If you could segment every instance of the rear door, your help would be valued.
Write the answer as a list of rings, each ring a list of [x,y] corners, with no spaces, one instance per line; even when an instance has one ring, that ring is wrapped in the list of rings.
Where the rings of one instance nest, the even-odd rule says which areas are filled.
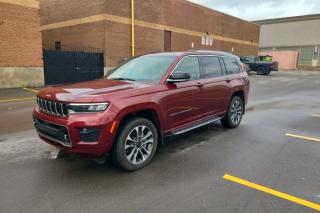
[[[220,116],[224,114],[227,109],[228,101],[229,101],[230,87],[228,80],[224,74],[222,69],[222,65],[219,59],[219,57],[215,56],[199,56],[200,61],[202,69],[201,82],[203,85],[201,89],[203,100],[202,99],[203,107],[203,115],[207,116],[212,115]]]
[[[232,91],[236,91],[237,89],[242,90],[245,83],[247,81],[245,75],[242,75],[240,66],[236,58],[232,57],[222,57],[221,60],[222,64],[224,64],[224,71],[226,75],[226,79],[230,88],[232,88]],[[230,100],[232,94],[230,90],[229,98]]]
[[[191,122],[195,121],[200,118],[201,104],[201,90],[199,86],[200,76],[200,65],[197,56],[187,56],[181,60],[173,72],[180,72],[189,73],[192,78],[188,81],[184,82],[174,83],[167,84],[168,88],[167,103],[167,122],[169,129],[173,129],[182,126]]]

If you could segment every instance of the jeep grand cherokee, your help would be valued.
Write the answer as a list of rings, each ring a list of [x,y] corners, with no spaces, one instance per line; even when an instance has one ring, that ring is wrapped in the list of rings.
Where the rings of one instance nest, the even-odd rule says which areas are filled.
[[[163,142],[164,138],[171,135],[178,135],[219,120],[225,128],[234,128],[238,126],[245,111],[249,88],[249,82],[247,74],[241,65],[238,57],[229,53],[210,51],[194,51],[192,52],[176,52],[147,54],[132,59],[115,69],[113,73],[104,79],[59,86],[48,87],[40,91],[37,96],[37,104],[33,113],[35,127],[41,139],[65,152],[89,155],[99,157],[111,154],[113,161],[123,169],[132,171],[144,167],[150,163],[156,152],[158,145]]]

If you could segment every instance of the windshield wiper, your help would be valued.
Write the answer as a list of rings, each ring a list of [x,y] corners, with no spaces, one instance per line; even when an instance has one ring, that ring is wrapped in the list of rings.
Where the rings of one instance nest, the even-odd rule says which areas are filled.
[[[110,78],[110,80],[118,80],[131,81],[135,81],[135,79],[128,78],[124,78],[120,77],[118,78]]]

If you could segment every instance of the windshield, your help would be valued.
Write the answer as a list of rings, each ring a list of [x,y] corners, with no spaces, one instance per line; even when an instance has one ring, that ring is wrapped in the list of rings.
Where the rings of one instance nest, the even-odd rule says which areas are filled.
[[[127,80],[136,81],[155,82],[159,82],[163,76],[175,59],[175,56],[164,56],[146,55],[148,56],[143,56],[133,59],[114,70],[112,74],[107,79]]]

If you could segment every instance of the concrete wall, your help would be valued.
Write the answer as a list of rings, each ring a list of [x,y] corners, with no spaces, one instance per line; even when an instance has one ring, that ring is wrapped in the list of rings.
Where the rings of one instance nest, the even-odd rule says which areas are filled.
[[[183,0],[159,0],[155,1],[149,0],[141,1],[137,0],[135,3],[135,16],[136,20],[135,37],[136,54],[141,54],[156,51],[163,51],[164,45],[164,30],[172,31],[172,51],[191,49],[191,43],[194,43],[194,48],[199,49],[209,49],[229,51],[233,49],[236,54],[250,55],[258,53],[259,30],[259,26],[218,12]],[[62,46],[67,45],[82,47],[93,47],[103,49],[105,54],[105,66],[109,67],[116,66],[123,59],[131,56],[131,29],[130,0],[93,0],[89,1],[85,0],[40,0],[41,7],[40,11],[44,46],[52,46],[55,41],[62,41]],[[205,46],[201,45],[201,37],[208,32],[214,41],[212,46]]]
[[[0,88],[7,88],[25,86],[39,86],[44,84],[43,74],[42,45],[40,29],[40,18],[38,12],[39,5],[37,1],[29,0],[24,1],[10,0],[0,0],[0,36],[1,40],[0,45]]]
[[[8,88],[27,87],[32,87],[43,86],[44,84],[44,72],[43,67],[0,67],[0,83],[1,87],[0,88]]]
[[[268,47],[280,47],[297,46],[301,46],[320,45],[320,15],[318,20],[308,20],[291,22],[287,22],[267,24],[262,24],[260,34],[260,41],[259,45],[261,48]]]

